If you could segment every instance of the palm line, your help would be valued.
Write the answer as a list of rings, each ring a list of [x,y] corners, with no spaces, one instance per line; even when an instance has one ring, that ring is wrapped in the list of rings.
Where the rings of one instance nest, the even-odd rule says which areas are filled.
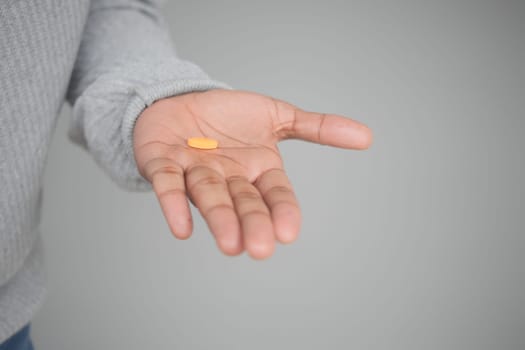
[[[188,112],[192,117],[195,123],[203,135],[206,136],[206,135],[200,126],[198,122],[199,120],[204,123],[210,128],[219,134],[225,137],[242,144],[245,145],[245,148],[252,148],[253,145],[265,148],[269,150],[273,153],[280,158],[280,154],[272,148],[267,146],[263,144],[254,143],[248,143],[238,139],[226,134],[217,128],[207,121],[197,115],[192,109],[188,103],[184,103],[185,106]],[[220,147],[223,148],[243,148],[241,147],[235,147]],[[192,96],[195,101],[196,96]]]

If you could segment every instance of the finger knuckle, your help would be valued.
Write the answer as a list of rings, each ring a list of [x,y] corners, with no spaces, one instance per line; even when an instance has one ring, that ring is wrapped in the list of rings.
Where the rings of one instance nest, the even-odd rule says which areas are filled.
[[[274,186],[269,189],[265,194],[265,197],[268,196],[283,194],[293,194],[293,193],[290,188],[287,187],[283,185],[277,185],[279,186]]]
[[[182,171],[178,168],[174,166],[170,165],[165,165],[167,166],[161,166],[154,170],[150,175],[153,180],[157,175],[162,174],[166,174],[175,175],[179,176],[182,175]]]
[[[239,200],[258,200],[261,198],[260,194],[254,191],[244,190],[237,193],[236,194],[236,198]]]
[[[165,190],[158,193],[158,195],[157,195],[160,200],[162,200],[169,196],[177,195],[181,195],[185,196],[186,194],[184,190],[182,189],[168,189],[170,190]]]
[[[154,175],[165,170],[165,171],[175,173],[175,172],[180,174],[181,170],[178,166],[174,164],[173,160],[167,157],[156,157],[148,160],[144,166],[144,174],[148,179],[152,179]]]
[[[221,187],[225,185],[225,181],[217,176],[212,175],[208,175],[208,176],[203,177],[198,180],[190,187],[190,191],[194,192],[197,191],[202,191],[200,190],[208,191],[210,187]]]

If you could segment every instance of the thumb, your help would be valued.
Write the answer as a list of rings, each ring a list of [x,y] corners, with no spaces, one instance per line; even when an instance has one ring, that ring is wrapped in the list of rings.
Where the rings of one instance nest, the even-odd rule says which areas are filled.
[[[372,132],[366,125],[351,119],[338,115],[306,111],[293,106],[294,110],[292,123],[288,123],[289,129],[284,134],[284,139],[297,139],[341,148],[354,149],[365,149],[371,146],[372,140]]]

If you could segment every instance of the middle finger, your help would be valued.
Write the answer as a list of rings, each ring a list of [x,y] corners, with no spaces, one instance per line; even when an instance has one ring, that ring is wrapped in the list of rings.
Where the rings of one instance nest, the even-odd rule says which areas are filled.
[[[269,209],[268,208],[258,190],[245,177],[232,177],[228,179],[228,186],[234,205],[236,211],[239,217],[243,236],[244,247],[253,258],[258,259],[263,259],[269,257],[273,252],[275,248],[275,237]]]

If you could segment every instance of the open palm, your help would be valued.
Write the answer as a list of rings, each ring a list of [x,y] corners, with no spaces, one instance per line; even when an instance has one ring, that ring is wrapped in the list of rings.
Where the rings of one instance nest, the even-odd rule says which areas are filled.
[[[290,183],[283,169],[283,164],[277,145],[280,140],[294,138],[344,148],[365,149],[371,144],[371,133],[367,127],[355,121],[336,115],[306,112],[288,103],[250,92],[217,89],[204,92],[189,93],[157,101],[145,110],[138,119],[134,129],[134,154],[140,173],[151,182],[171,231],[177,238],[184,239],[190,237],[192,230],[192,220],[187,198],[199,209],[215,239],[220,250],[228,255],[238,255],[245,250],[256,259],[266,258],[273,253],[276,241],[287,243],[295,240],[299,232],[301,217],[299,206]],[[216,139],[219,144],[218,149],[208,150],[194,149],[187,146],[187,139],[193,137],[206,137]]]

